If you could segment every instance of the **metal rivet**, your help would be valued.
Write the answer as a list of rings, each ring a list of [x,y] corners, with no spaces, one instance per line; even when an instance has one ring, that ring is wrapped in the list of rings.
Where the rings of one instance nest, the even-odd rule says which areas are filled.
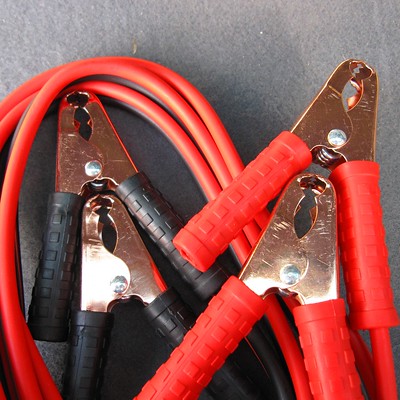
[[[301,276],[301,272],[300,270],[296,265],[292,264],[287,264],[281,269],[280,274],[280,278],[282,282],[288,285],[293,285],[300,281]]]
[[[116,276],[110,283],[110,285],[114,293],[121,294],[126,291],[127,287],[128,287],[128,283],[127,279],[123,276]]]
[[[347,141],[347,136],[345,132],[339,129],[333,129],[328,133],[328,137],[327,137],[329,144],[336,147],[344,145]]]
[[[91,177],[95,177],[99,175],[102,171],[102,166],[100,162],[96,160],[94,160],[86,163],[85,168],[85,172],[87,176]]]

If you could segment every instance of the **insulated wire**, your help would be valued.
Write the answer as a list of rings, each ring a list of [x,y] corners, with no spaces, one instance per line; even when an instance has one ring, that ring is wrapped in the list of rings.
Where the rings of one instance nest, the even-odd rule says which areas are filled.
[[[0,400],[6,400],[6,396],[4,391],[3,386],[0,381]]]
[[[82,87],[102,95],[117,99],[135,108],[156,123],[174,145],[185,161],[198,182],[208,200],[215,198],[221,192],[221,188],[220,184],[195,146],[175,121],[165,112],[151,101],[141,94],[124,87],[119,86],[111,83],[94,81],[84,83]],[[242,233],[237,236],[233,244],[236,253],[239,253],[243,259],[246,259],[250,250],[247,238]],[[257,229],[254,225],[252,229]]]
[[[49,70],[23,85],[7,97],[0,105],[1,127],[15,126],[17,120],[16,116],[22,114],[21,110],[26,108],[32,98],[28,98],[44,86],[34,99],[32,106],[36,106],[23,121],[10,161],[12,169],[8,170],[5,179],[5,194],[0,204],[0,257],[1,265],[7,277],[1,284],[1,288],[10,285],[8,289],[0,290],[2,316],[5,308],[5,315],[11,316],[11,327],[5,332],[7,337],[6,341],[9,345],[9,335],[17,331],[19,326],[18,319],[12,317],[12,306],[8,309],[10,300],[5,302],[6,306],[2,306],[6,297],[14,298],[12,287],[13,280],[6,271],[15,269],[10,253],[10,249],[14,243],[12,236],[6,236],[15,229],[16,203],[22,178],[22,174],[34,135],[50,103],[64,87],[72,82],[85,76],[92,76],[94,70],[98,73],[107,75],[111,74],[127,80],[131,79],[159,95],[157,88],[158,83],[154,83],[154,76],[146,74],[137,80],[132,78],[139,74],[138,68],[132,64],[142,63],[155,70],[161,66],[148,61],[136,60],[125,58],[100,58],[76,62]],[[21,342],[23,349],[15,352],[23,358],[10,354],[19,387],[28,384],[30,396],[43,390],[43,385],[33,385],[33,390],[29,385],[34,379],[25,366],[19,375],[14,366],[23,360],[30,364],[27,357],[23,357],[23,350],[29,350],[29,354],[36,354],[32,347],[36,348],[32,340],[24,320],[21,324],[25,326],[26,339],[19,334],[12,339]],[[221,153],[217,154],[215,148],[211,149],[207,148],[207,140],[199,140],[198,144],[210,165],[219,170],[219,165],[227,156],[227,146],[222,146]],[[224,167],[217,175],[219,181],[225,185],[229,183],[235,173],[234,168],[228,166],[228,172]],[[191,118],[184,118],[181,112],[177,114],[192,133],[192,128],[200,125],[195,121],[196,115],[189,113]],[[249,242],[240,245],[242,251],[238,257],[242,262],[246,257],[255,238],[251,238]],[[6,138],[10,131],[0,129],[0,145],[3,146]],[[171,85],[179,87],[180,83],[168,76]],[[162,101],[168,103],[168,97],[160,96]],[[183,104],[182,97],[177,97],[178,103]],[[215,121],[207,123],[212,127]],[[161,67],[165,75],[166,67]],[[162,91],[169,86],[164,84]],[[151,81],[148,87],[146,79]],[[204,111],[199,112],[196,104],[196,110],[199,114]],[[214,157],[217,162],[211,162]],[[236,160],[232,165],[238,165]],[[40,374],[46,375],[44,370]],[[286,330],[281,328],[278,332]],[[202,134],[207,135],[202,129]],[[183,97],[189,99],[189,95]]]
[[[164,100],[168,105],[172,104],[171,107],[175,107],[177,111],[179,111],[182,116],[187,116],[186,120],[187,126],[193,130],[196,134],[197,144],[202,147],[203,152],[208,162],[216,168],[218,173],[220,170],[219,177],[220,182],[224,182],[225,185],[229,183],[232,178],[226,178],[226,171],[220,157],[217,156],[217,149],[211,140],[203,139],[206,137],[207,133],[206,129],[202,125],[196,115],[196,113],[187,106],[181,108],[182,98],[175,93],[175,96],[170,92]],[[153,82],[155,77],[145,71],[140,71],[144,74],[143,78],[148,85],[148,89],[152,87],[158,88],[157,84]],[[245,228],[247,233],[251,236],[252,241],[256,241],[259,231],[255,229],[255,227],[250,224]],[[32,89],[28,84],[27,87],[27,93],[33,94]],[[20,90],[17,91],[18,98],[21,98]],[[38,77],[39,81],[42,81],[43,74]],[[32,86],[37,88],[37,83],[33,82]],[[239,245],[235,252],[241,252]],[[108,58],[107,60],[111,65],[112,58]],[[2,114],[2,110],[0,106],[0,117]],[[49,79],[48,73],[44,78]],[[132,76],[132,78],[140,75],[138,74]],[[105,59],[96,59],[100,61]],[[159,81],[158,83],[159,87],[161,84]],[[247,253],[242,255],[246,257]],[[121,59],[126,62],[125,58]],[[160,91],[161,94],[165,92]],[[70,63],[66,68],[70,66]],[[48,83],[44,84],[48,86]],[[166,90],[165,86],[163,90]],[[0,145],[1,143],[1,137],[0,139]],[[250,229],[249,232],[246,230]],[[185,120],[183,120],[184,124]]]
[[[162,98],[164,88],[159,85],[159,90],[154,91],[155,95],[161,99],[161,102],[169,106],[172,100],[173,109],[180,110],[183,103],[180,101],[182,96],[188,99],[193,106],[195,111],[187,113],[187,118],[182,119],[183,123],[188,122],[187,127],[193,126],[191,130],[207,161],[212,165],[216,165],[221,176],[220,183],[223,188],[227,186],[231,181],[232,177],[238,175],[243,168],[243,164],[229,136],[220,120],[214,110],[198,90],[181,76],[165,67],[149,61],[124,57],[107,57],[93,60],[106,60],[110,62],[123,63],[134,66],[139,65],[143,65],[155,74],[154,76],[159,76],[164,79],[177,89],[179,95],[171,97],[171,90]],[[57,67],[39,75],[16,90],[3,101],[10,107],[22,99],[24,93],[31,94],[40,89],[52,75],[52,70],[55,73],[63,67]],[[266,225],[268,214],[265,209],[257,216],[261,221],[261,227]],[[201,116],[208,130],[198,124],[197,113]],[[147,91],[152,92],[152,89],[157,89],[157,84],[146,87]],[[227,175],[225,168],[231,171],[231,176]],[[0,109],[0,120],[4,111]],[[185,113],[189,110],[185,107],[182,109]],[[210,131],[211,137],[207,140]],[[223,156],[224,162],[219,158]],[[216,151],[215,142],[218,148]],[[196,126],[201,127],[196,130]],[[68,66],[76,63],[72,63],[66,66]],[[13,98],[9,98],[14,94]],[[254,233],[249,232],[254,236]]]
[[[265,369],[270,381],[271,381],[275,392],[275,398],[284,400],[293,398],[293,389],[291,383],[285,375],[286,365],[283,359],[283,366],[278,358],[279,349],[273,348],[276,343],[273,332],[264,332],[257,325],[249,334],[246,339],[249,343],[250,347],[255,351],[256,356]],[[117,103],[120,107],[126,108],[138,115],[156,127],[162,132],[161,128],[154,121],[149,118],[149,116],[130,105],[123,103],[119,100],[109,98],[104,96],[104,93],[112,94],[111,92],[100,89],[100,87],[109,87],[102,82],[93,82],[84,83],[84,90],[90,91],[104,97],[105,102],[107,101],[113,104]],[[308,386],[306,379],[305,383]]]
[[[12,398],[16,398],[16,389],[13,384],[12,377],[10,374],[10,370],[7,357],[5,355],[5,346],[2,335],[2,322],[0,319],[0,353],[1,357],[0,368],[0,378],[1,376],[0,382],[3,390],[8,397]]]
[[[216,196],[221,190],[213,175],[207,175],[206,180],[203,174],[211,172],[205,167],[199,171],[200,161],[204,162],[202,158],[190,141],[186,147],[181,144],[181,139],[188,139],[179,132],[179,126],[175,125],[175,121],[167,114],[155,104],[140,94],[128,89],[109,82],[88,81],[68,89],[70,90],[79,89],[89,91],[104,96],[110,96],[124,102],[136,111],[138,111],[157,125],[162,132],[170,139],[177,149],[184,157],[190,168],[199,182],[207,182],[207,186],[202,186],[206,197]],[[268,349],[264,349],[260,357],[264,366],[267,370],[269,375],[275,379],[274,384],[279,399],[290,398],[290,383],[283,381],[282,369],[274,360],[274,354],[270,352],[268,354]],[[261,337],[255,333],[252,336],[251,346],[261,351],[264,346],[260,343]],[[214,181],[213,189],[216,192],[211,192],[207,189],[208,185]]]
[[[23,155],[26,155],[28,152],[29,154],[29,146],[31,145],[27,145],[27,140],[23,140],[24,144],[23,148],[20,150]],[[18,171],[16,171],[16,176],[13,176],[17,178],[16,180],[15,178],[15,181],[13,177],[14,189],[15,189],[15,184],[17,181],[20,185],[20,182],[18,182],[18,178],[20,175],[19,176]],[[24,124],[25,123],[23,123],[20,130],[18,138],[21,141],[20,137],[22,136],[21,131],[23,132]],[[37,112],[35,117],[36,119],[37,122],[39,119]],[[15,146],[18,150],[18,140],[16,142],[16,146]],[[7,179],[7,175],[5,181],[5,185],[6,187]],[[21,158],[20,156],[19,160],[23,159],[23,157]],[[10,165],[12,160],[12,158],[10,161]],[[36,130],[31,130],[31,132],[34,131]],[[22,178],[19,178],[19,179],[20,180]],[[36,108],[39,109],[39,107]],[[4,204],[4,202],[1,203]]]
[[[365,342],[361,337],[358,331],[355,331],[349,328],[351,346],[353,350],[357,367],[362,378],[363,383],[366,389],[371,400],[377,400],[376,393],[374,372],[372,355],[367,346]]]
[[[277,334],[278,341],[290,361],[290,370],[294,377],[293,382],[295,386],[299,387],[297,390],[299,399],[305,398],[309,398],[310,394],[308,384],[307,375],[305,371],[303,360],[299,349],[295,340],[289,340],[291,330],[280,308],[273,295],[266,299],[269,305],[269,311],[267,316],[273,320],[273,326],[274,330],[283,331],[287,330],[290,333],[285,335]],[[169,118],[167,113],[164,117],[161,111],[156,109],[149,114],[149,108],[153,108],[154,104],[143,99],[135,93],[131,93],[130,89],[121,88],[111,83],[97,82],[93,81],[83,83],[83,89],[95,92],[100,95],[113,97],[123,101],[142,112],[154,121],[169,136],[169,127],[165,125],[165,120]],[[244,242],[240,245],[245,251],[245,256],[239,256],[242,265],[251,249],[251,246]],[[197,149],[193,148],[191,154],[184,153],[182,149],[178,149],[188,163],[195,155]],[[219,188],[217,193],[210,194],[205,187],[202,187],[207,197],[216,195],[222,190]],[[198,179],[199,175],[195,174],[196,178],[201,182],[205,179]],[[256,344],[255,347],[260,351],[261,346]],[[263,357],[265,366],[268,358]],[[279,392],[284,393],[288,391],[283,389]],[[299,377],[303,378],[299,381]]]
[[[388,328],[375,328],[369,330],[373,355],[374,371],[376,382],[376,394],[378,399],[397,399],[396,379],[390,336]]]

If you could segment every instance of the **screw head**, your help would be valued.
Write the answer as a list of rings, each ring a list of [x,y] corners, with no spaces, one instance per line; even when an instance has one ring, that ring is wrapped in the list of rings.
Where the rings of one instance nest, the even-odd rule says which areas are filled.
[[[102,166],[100,162],[96,160],[92,160],[92,161],[87,162],[85,166],[85,172],[87,176],[91,177],[95,177],[99,175],[102,171]]]
[[[282,282],[288,285],[293,285],[299,282],[301,277],[301,271],[296,265],[292,264],[287,264],[281,269],[280,274],[280,278]]]
[[[347,141],[347,136],[345,132],[339,129],[332,129],[328,134],[327,139],[330,145],[336,147],[344,145]]]
[[[127,287],[128,287],[128,283],[127,279],[123,276],[116,276],[110,283],[110,285],[114,293],[119,294],[121,294],[126,291]]]

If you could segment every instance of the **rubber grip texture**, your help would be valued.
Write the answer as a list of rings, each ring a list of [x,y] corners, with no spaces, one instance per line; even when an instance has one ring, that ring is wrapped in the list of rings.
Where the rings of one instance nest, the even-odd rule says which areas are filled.
[[[342,298],[319,303],[299,306],[294,309],[295,322],[299,330],[301,346],[303,350],[305,366],[308,373],[310,386],[314,400],[355,400],[363,398],[359,376],[355,367],[354,355],[350,343],[350,337],[346,322],[345,304]]]
[[[103,378],[103,374],[111,332],[113,325],[114,315],[111,313],[86,311],[73,311],[71,318],[71,330],[69,338],[69,350],[63,385],[63,400],[91,400],[98,397]]]
[[[192,289],[199,298],[203,300],[208,300],[218,291],[227,278],[225,272],[215,263],[206,273],[202,273],[186,261],[177,250],[172,240],[183,226],[183,222],[172,208],[170,204],[164,199],[161,193],[154,188],[148,178],[142,173],[139,172],[121,183],[117,188],[116,193],[125,204],[131,213],[144,229],[170,262],[174,268]]]
[[[285,131],[272,141],[269,146],[265,149],[233,180],[231,184],[222,191],[214,200],[210,202],[197,214],[187,224],[177,235],[174,240],[175,245],[185,259],[201,271],[206,271],[216,258],[220,254],[226,249],[231,241],[237,236],[241,229],[273,199],[277,196],[284,185],[296,174],[304,169],[311,163],[312,157],[307,145],[298,137],[290,132]]]
[[[193,313],[184,304],[177,293],[171,287],[168,290],[160,295],[153,301],[145,307],[144,311],[151,324],[157,332],[168,344],[172,349],[179,346],[186,334],[194,324],[196,319]],[[213,378],[207,387],[207,391],[217,398],[229,400],[260,400],[263,398],[261,393],[257,388],[238,368],[229,358],[225,364],[215,373]]]
[[[266,303],[237,278],[232,275],[223,286],[220,291],[211,301],[207,309],[201,314],[193,328],[188,332],[180,346],[175,349],[168,360],[158,370],[153,378],[148,381],[136,398],[137,400],[174,399],[179,400],[197,399],[201,391],[210,381],[213,375],[223,364],[228,355],[234,351],[240,342],[250,331],[255,322],[260,319],[266,310]]]
[[[74,268],[76,260],[81,211],[84,203],[84,199],[77,194],[58,192],[50,195],[48,203],[48,211],[45,232],[43,236],[42,247],[29,309],[28,325],[34,339],[54,342],[67,340],[68,334],[70,307],[74,278]]]
[[[339,240],[348,303],[350,311],[350,320],[352,328],[356,330],[396,326],[400,322],[393,302],[393,293],[390,282],[390,269],[388,261],[388,253],[385,242],[385,233],[382,218],[382,209],[380,203],[379,174],[379,165],[371,161],[351,161],[338,166],[333,172],[330,177],[337,193]]]
[[[182,301],[177,293],[174,289],[170,288],[160,295],[144,308],[144,313],[159,336],[165,340],[170,348],[175,348],[181,343],[185,335],[194,324],[196,319],[193,313],[186,306]]]

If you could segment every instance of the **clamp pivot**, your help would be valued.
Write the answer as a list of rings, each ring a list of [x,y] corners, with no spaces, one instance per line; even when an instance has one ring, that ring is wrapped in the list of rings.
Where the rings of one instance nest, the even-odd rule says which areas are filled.
[[[324,167],[332,170],[338,165],[346,161],[361,160],[375,161],[375,146],[378,99],[378,76],[374,70],[362,61],[351,59],[343,62],[337,67],[325,83],[317,95],[292,128],[292,132],[299,136],[308,146],[312,153],[314,162]],[[353,96],[346,98],[346,90],[351,85],[356,91]]]
[[[81,296],[81,310],[108,312],[116,301],[132,297],[138,298],[146,305],[153,301],[156,297],[167,289],[125,207],[118,198],[112,195],[98,195],[89,199],[84,205],[82,220],[82,258],[81,269],[82,273]]]

